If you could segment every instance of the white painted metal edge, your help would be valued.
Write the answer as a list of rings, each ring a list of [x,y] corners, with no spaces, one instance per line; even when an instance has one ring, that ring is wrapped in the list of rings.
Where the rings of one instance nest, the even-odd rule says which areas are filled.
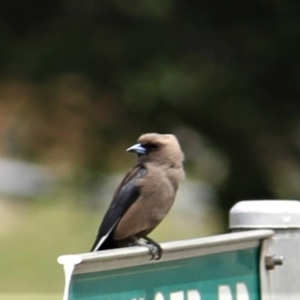
[[[64,266],[66,272],[73,274],[110,270],[120,268],[132,266],[173,260],[210,254],[236,250],[245,249],[258,246],[260,240],[271,237],[274,233],[272,230],[250,230],[248,231],[231,233],[207,237],[180,241],[175,241],[163,243],[161,245],[163,252],[162,258],[158,261],[150,261],[150,257],[147,249],[143,247],[130,247],[98,252],[69,255],[63,255],[58,258],[58,262]]]

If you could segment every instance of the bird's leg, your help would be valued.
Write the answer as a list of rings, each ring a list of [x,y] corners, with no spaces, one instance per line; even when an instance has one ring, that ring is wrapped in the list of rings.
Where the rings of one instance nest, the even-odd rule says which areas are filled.
[[[144,244],[149,250],[151,257],[151,261],[152,259],[159,260],[161,258],[162,254],[162,249],[160,245],[150,238],[146,236],[142,238],[146,240],[146,244]]]

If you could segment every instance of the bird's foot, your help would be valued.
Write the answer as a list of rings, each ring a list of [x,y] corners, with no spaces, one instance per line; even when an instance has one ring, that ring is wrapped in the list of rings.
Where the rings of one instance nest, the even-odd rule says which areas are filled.
[[[162,254],[162,249],[160,245],[150,238],[148,237],[144,237],[145,242],[138,241],[138,245],[142,246],[147,247],[151,256],[150,260],[158,260],[161,258]]]

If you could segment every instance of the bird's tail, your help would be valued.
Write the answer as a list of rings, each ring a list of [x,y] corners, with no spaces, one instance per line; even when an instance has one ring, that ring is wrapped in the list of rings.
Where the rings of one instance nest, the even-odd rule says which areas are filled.
[[[103,239],[104,237],[101,238],[96,240],[94,244],[91,249],[91,252],[95,252],[97,251],[113,249],[118,248],[118,247],[114,240],[110,237],[106,238],[108,239]]]
[[[119,220],[117,220],[107,233],[104,236],[100,234],[101,230],[99,230],[99,232],[95,241],[90,251],[92,252],[96,252],[96,251],[112,249],[117,248],[117,245],[113,239],[112,234],[115,227]]]

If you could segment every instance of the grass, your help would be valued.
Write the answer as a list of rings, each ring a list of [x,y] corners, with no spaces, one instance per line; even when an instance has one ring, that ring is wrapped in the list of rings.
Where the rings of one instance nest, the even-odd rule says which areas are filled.
[[[98,211],[89,211],[74,203],[65,199],[59,201],[45,201],[26,203],[20,203],[0,202],[0,211],[2,206],[7,211],[5,224],[0,222],[0,227],[5,228],[0,233],[0,264],[1,268],[0,277],[0,292],[0,300],[21,300],[34,299],[52,300],[61,299],[64,284],[63,267],[57,263],[57,257],[62,254],[79,253],[88,251],[93,241],[103,213]],[[191,238],[209,234],[217,230],[215,225],[205,220],[206,227],[201,226],[200,222],[197,218],[179,214],[178,212],[172,212],[150,236],[159,241],[165,241]],[[214,228],[208,232],[207,228]]]
[[[61,300],[62,298],[62,294],[0,294],[0,300]]]

